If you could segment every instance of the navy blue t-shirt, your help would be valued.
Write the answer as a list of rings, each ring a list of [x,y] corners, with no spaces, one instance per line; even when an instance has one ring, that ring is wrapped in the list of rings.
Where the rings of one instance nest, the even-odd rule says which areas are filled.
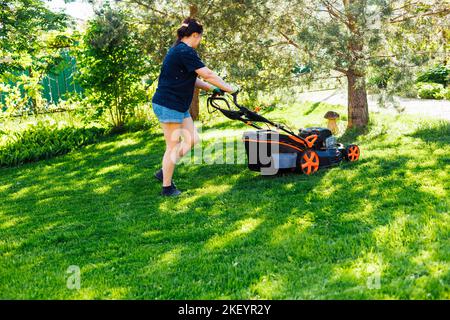
[[[158,87],[153,97],[152,102],[177,111],[186,112],[189,108],[192,101],[197,75],[195,70],[205,67],[204,63],[200,59],[197,53],[194,49],[183,42],[180,42],[169,50],[164,60],[158,82]]]

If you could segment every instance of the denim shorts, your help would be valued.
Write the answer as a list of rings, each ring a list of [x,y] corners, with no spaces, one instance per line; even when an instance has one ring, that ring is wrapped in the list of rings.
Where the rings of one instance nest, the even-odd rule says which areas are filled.
[[[158,119],[161,123],[182,123],[185,118],[187,118],[191,117],[189,111],[183,112],[177,111],[160,105],[152,102],[153,110]]]

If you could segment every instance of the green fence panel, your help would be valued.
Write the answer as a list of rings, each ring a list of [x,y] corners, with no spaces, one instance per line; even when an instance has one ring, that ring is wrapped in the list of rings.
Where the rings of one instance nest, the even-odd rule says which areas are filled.
[[[42,89],[42,96],[48,103],[57,105],[62,100],[67,99],[67,93],[75,92],[82,93],[83,91],[82,87],[74,79],[74,74],[76,71],[76,63],[75,59],[66,53],[63,56],[67,67],[57,74],[51,73],[44,76],[41,81]],[[2,92],[0,95],[0,101],[3,107],[1,111],[5,112],[5,99],[7,94]],[[15,82],[9,82],[10,85],[15,85]],[[20,74],[29,74],[25,71]],[[23,89],[21,88],[23,95],[24,97]]]

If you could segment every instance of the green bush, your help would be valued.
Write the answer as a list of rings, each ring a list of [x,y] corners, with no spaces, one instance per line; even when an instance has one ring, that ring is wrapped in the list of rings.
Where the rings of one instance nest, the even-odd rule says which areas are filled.
[[[134,115],[135,108],[147,101],[145,86],[142,80],[150,74],[156,67],[155,63],[149,59],[142,42],[143,40],[127,12],[117,8],[113,9],[106,3],[100,12],[89,22],[80,45],[74,51],[77,61],[77,78],[84,89],[84,94],[91,109],[93,108],[91,116],[94,119],[106,118],[119,131],[124,130],[123,127],[127,120]]]
[[[421,82],[423,83],[417,83],[418,95],[420,98],[425,99],[443,99],[444,97],[444,87],[442,84],[434,83],[427,83]]]
[[[427,70],[419,75],[416,82],[436,83],[440,84],[444,86],[447,86],[450,81],[450,67],[443,65],[436,65],[436,66]]]
[[[444,89],[443,95],[443,99],[448,100],[450,100],[450,88],[445,88],[447,89]]]
[[[84,128],[68,127],[60,128],[55,124],[50,124],[47,122],[40,122],[30,126],[26,129],[22,131],[13,133],[10,138],[0,149],[0,167],[9,166],[13,166],[29,162],[45,159],[64,154],[85,145],[93,143],[101,136],[105,134],[105,129],[94,127]]]

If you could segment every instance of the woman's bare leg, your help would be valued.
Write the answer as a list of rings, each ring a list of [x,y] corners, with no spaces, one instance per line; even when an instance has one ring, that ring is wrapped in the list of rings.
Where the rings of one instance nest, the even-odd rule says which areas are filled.
[[[175,166],[178,160],[191,150],[193,146],[199,142],[199,135],[191,117],[185,118],[181,124],[177,123],[161,123],[162,126],[166,143],[166,150],[163,159],[163,186],[166,187],[171,185]],[[183,140],[179,141],[182,136]]]
[[[200,140],[197,130],[193,121],[191,117],[187,118],[185,118],[182,123],[182,131],[183,141],[179,150],[179,155],[178,153],[179,158],[183,157],[186,154],[192,149],[194,145],[196,145]]]
[[[177,123],[161,123],[164,134],[166,145],[166,150],[164,154],[162,165],[163,175],[163,187],[171,186],[172,182],[172,178],[175,166],[177,159],[178,150],[180,142],[181,132],[181,124]]]

